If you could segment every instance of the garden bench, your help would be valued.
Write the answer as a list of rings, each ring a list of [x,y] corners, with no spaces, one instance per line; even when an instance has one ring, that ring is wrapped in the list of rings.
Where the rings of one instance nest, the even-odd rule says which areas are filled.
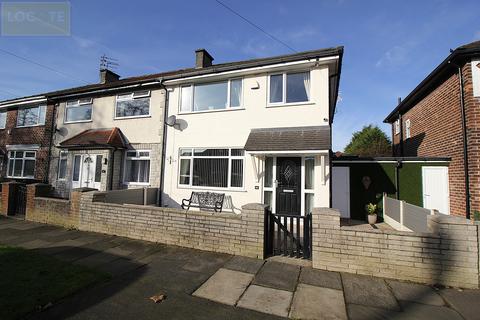
[[[202,210],[212,210],[216,212],[221,212],[222,210],[225,194],[221,193],[205,192],[192,192],[189,199],[183,199],[181,207],[184,209],[188,210],[192,207],[196,207]]]

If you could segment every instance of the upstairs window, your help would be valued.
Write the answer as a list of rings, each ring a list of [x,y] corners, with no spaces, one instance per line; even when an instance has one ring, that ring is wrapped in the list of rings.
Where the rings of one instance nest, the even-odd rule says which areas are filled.
[[[36,157],[36,151],[9,151],[8,156],[8,167],[7,171],[8,173],[8,177],[17,178],[34,178],[34,174]]]
[[[31,126],[44,125],[45,123],[46,106],[42,105],[44,106],[39,106],[22,108],[18,109],[17,123],[17,127],[26,127]]]
[[[273,105],[278,104],[283,104],[305,102],[310,101],[310,72],[298,72],[296,73],[283,73],[270,75],[269,80],[269,103]]]
[[[115,118],[143,117],[150,115],[150,91],[138,91],[132,93],[117,95],[116,101],[116,105]]]
[[[193,112],[217,110],[221,110],[231,108],[239,108],[242,104],[242,91],[243,87],[241,79],[231,79],[231,80],[213,83],[189,85],[181,87],[180,108],[180,112]]]
[[[198,187],[227,188],[243,188],[244,166],[244,149],[209,149],[197,148],[193,149],[181,148],[180,152],[179,185]]]
[[[405,121],[405,133],[406,139],[409,139],[411,136],[411,126],[410,119],[409,119]]]
[[[394,134],[396,135],[400,133],[400,121],[398,118],[394,123]]]
[[[7,111],[3,111],[1,112],[0,113],[0,129],[5,129],[6,125],[7,113]]]
[[[91,121],[92,117],[92,105],[93,99],[89,98],[84,99],[80,99],[66,102],[65,117],[65,123],[80,122],[84,122]]]

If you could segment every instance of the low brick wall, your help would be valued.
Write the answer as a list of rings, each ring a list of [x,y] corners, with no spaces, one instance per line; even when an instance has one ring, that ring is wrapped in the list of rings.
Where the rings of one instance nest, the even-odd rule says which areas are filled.
[[[360,230],[354,227],[340,226],[340,214],[337,210],[326,208],[314,208],[312,218],[313,240],[312,244],[313,258],[313,267],[326,270],[347,272],[433,284],[438,284],[468,288],[479,288],[479,242],[478,227],[463,218],[441,215],[428,216],[429,227],[432,233],[419,233],[389,230]]]
[[[123,205],[99,202],[95,201],[95,191],[81,194],[79,229],[89,231],[121,236],[197,249],[259,258],[263,258],[263,249],[264,215],[265,205],[257,204],[250,204],[243,206],[241,214],[188,211],[170,208],[135,205]]]

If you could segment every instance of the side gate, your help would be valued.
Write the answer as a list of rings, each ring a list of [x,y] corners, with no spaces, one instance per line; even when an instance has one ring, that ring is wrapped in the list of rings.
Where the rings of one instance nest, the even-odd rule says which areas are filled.
[[[284,214],[274,214],[269,210],[265,210],[264,237],[264,253],[265,257],[280,255],[307,259],[311,259],[312,220],[310,213],[305,216]]]

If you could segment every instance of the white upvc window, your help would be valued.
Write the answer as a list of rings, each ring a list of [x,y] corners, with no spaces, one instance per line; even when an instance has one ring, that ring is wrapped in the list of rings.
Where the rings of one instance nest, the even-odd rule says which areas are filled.
[[[275,185],[274,185],[276,178],[276,158],[272,157],[266,157],[264,161],[264,165],[263,194],[263,203],[269,205],[271,210],[274,211],[275,193]]]
[[[411,124],[410,119],[409,119],[405,121],[405,133],[406,139],[409,139],[411,136]]]
[[[229,148],[220,148],[216,149],[210,148],[181,148],[179,151],[179,178],[178,182],[180,186],[186,186],[195,188],[216,189],[244,189],[244,155],[245,153],[243,149]]]
[[[287,72],[269,75],[268,104],[272,106],[281,105],[308,103],[310,100],[310,71],[305,72]]]
[[[18,109],[17,118],[17,127],[24,127],[44,125],[45,123],[46,108],[45,104],[40,106],[28,107],[23,107]]]
[[[230,79],[224,81],[186,85],[181,87],[179,103],[179,112],[181,113],[200,112],[241,108],[243,103],[243,79]]]
[[[36,151],[20,150],[14,151],[9,151],[8,156],[8,161],[7,176],[13,178],[34,178],[35,165],[36,159]]]
[[[304,205],[304,215],[311,214],[313,209],[314,205],[315,184],[314,186],[315,178],[315,157],[304,157],[303,160],[303,168],[304,172],[303,174],[304,178],[303,191],[303,197],[304,197],[303,201]]]
[[[116,98],[115,119],[129,118],[146,117],[150,116],[150,91],[146,90],[142,91],[138,91],[130,93],[117,95]]]
[[[65,180],[66,176],[67,169],[67,165],[68,151],[61,151],[59,155],[58,168],[58,179],[61,180]]]
[[[92,110],[93,98],[86,98],[82,99],[79,99],[66,102],[65,112],[65,116],[64,123],[88,122],[92,120]]]
[[[6,125],[7,115],[7,111],[1,111],[0,114],[0,129],[5,129]]]
[[[394,134],[397,135],[400,133],[400,119],[397,119],[394,123]]]
[[[149,185],[150,171],[150,164],[151,160],[150,155],[150,150],[130,150],[126,152],[125,164],[124,177],[124,183],[131,185]]]

